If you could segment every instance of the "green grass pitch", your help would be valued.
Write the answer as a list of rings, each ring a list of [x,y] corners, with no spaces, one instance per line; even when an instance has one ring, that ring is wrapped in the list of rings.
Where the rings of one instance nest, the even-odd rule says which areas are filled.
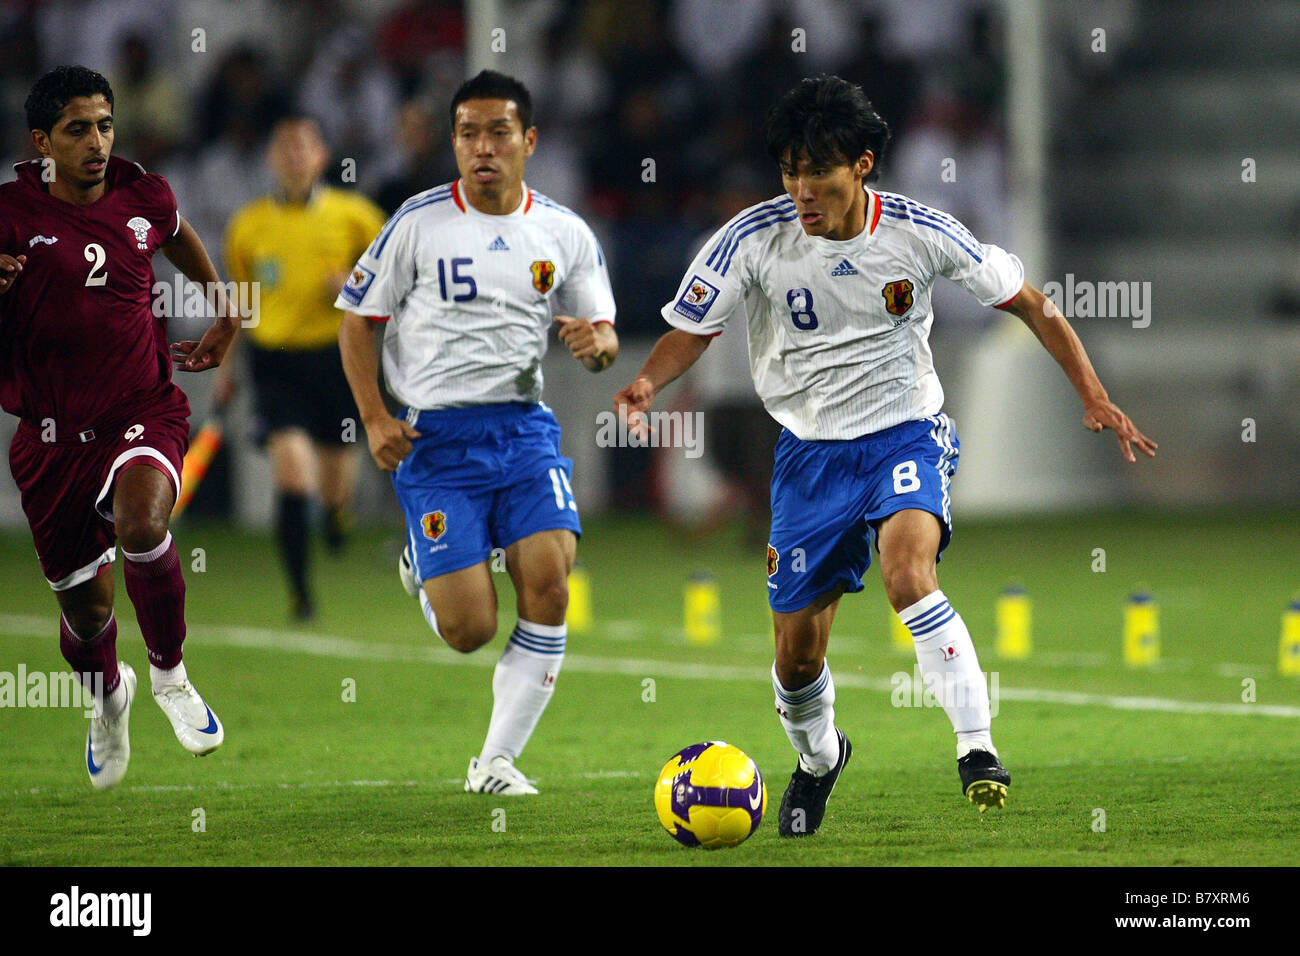
[[[557,694],[520,766],[539,781],[541,796],[523,801],[462,793],[463,773],[487,726],[492,665],[513,622],[513,594],[501,574],[501,631],[495,643],[468,658],[436,645],[393,570],[400,537],[392,528],[363,532],[342,559],[317,558],[320,618],[308,627],[290,627],[277,561],[266,536],[186,524],[175,531],[183,556],[201,547],[206,570],[189,574],[189,673],[227,726],[225,747],[202,760],[184,754],[147,692],[147,659],[119,578],[120,653],[143,677],[131,724],[133,757],[127,780],[115,791],[94,793],[83,769],[85,722],[79,710],[0,708],[0,864],[136,864],[1155,865],[1297,865],[1300,845],[1287,835],[1300,812],[1300,680],[1276,675],[1280,615],[1300,582],[1295,512],[1213,516],[1128,514],[962,524],[940,567],[941,585],[971,627],[986,671],[997,671],[1000,694],[994,737],[1014,778],[1007,809],[982,815],[960,798],[950,728],[942,710],[892,706],[890,675],[911,671],[913,658],[891,649],[883,590],[873,567],[864,593],[844,598],[829,651],[838,686],[837,717],[856,747],[819,835],[795,842],[777,839],[774,814],[794,760],[773,710],[763,556],[723,537],[697,543],[650,520],[592,520],[579,552],[594,585],[595,627],[589,635],[572,636]],[[703,739],[725,739],[749,752],[765,774],[770,806],[760,831],[738,849],[710,853],[681,848],[660,829],[651,802],[655,774],[672,752]],[[24,533],[0,536],[0,671],[60,671],[55,606]],[[1120,660],[1123,598],[1140,583],[1160,599],[1164,660],[1152,670],[1130,670]],[[994,600],[1012,581],[1025,585],[1034,600],[1035,655],[1024,662],[999,661],[994,652]],[[711,647],[688,646],[682,634],[682,585],[698,569],[710,569],[721,586],[725,636]],[[1106,572],[1092,571],[1096,547],[1106,551]]]

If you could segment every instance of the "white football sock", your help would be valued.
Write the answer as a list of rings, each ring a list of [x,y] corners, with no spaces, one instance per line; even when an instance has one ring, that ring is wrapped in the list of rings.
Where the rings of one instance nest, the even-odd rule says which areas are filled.
[[[986,680],[980,669],[975,648],[963,619],[950,605],[941,590],[936,590],[898,614],[912,634],[922,677],[949,717],[957,737],[957,754],[959,759],[972,749],[985,749],[996,755],[991,738],[991,717]]]
[[[799,761],[804,770],[818,776],[828,773],[839,760],[839,743],[834,722],[834,686],[828,662],[824,662],[821,673],[810,684],[793,691],[785,688],[779,680],[774,662],[771,674],[776,697],[776,707],[787,736],[799,756]]]
[[[150,664],[151,685],[155,690],[164,685],[171,684],[183,684],[187,679],[187,674],[185,666],[182,661],[176,667],[169,670],[162,669]]]
[[[419,591],[419,599],[421,607],[427,622],[435,634],[440,638],[442,637],[438,627],[437,618],[431,603],[422,585]]]
[[[502,754],[513,762],[521,754],[554,692],[555,682],[562,664],[566,643],[567,625],[539,625],[520,618],[494,671],[493,684],[494,703],[489,727],[479,762],[485,763]]]

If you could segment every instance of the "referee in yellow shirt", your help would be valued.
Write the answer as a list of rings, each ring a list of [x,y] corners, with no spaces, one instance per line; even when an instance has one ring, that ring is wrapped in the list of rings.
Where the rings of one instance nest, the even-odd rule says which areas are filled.
[[[318,497],[324,508],[324,535],[332,553],[343,547],[346,510],[354,490],[357,460],[351,443],[358,429],[357,413],[341,364],[337,340],[340,314],[332,305],[354,262],[383,226],[386,217],[376,205],[359,194],[325,186],[319,181],[329,162],[329,151],[317,122],[297,114],[279,121],[272,130],[267,156],[278,190],[238,210],[227,227],[225,255],[229,275],[238,282],[259,282],[259,309],[256,324],[246,330],[244,350],[255,393],[255,408],[275,474],[277,538],[292,594],[292,614],[301,621],[314,616],[314,602],[308,581],[310,502]],[[235,363],[225,362],[217,386],[217,401],[226,401],[234,392]]]

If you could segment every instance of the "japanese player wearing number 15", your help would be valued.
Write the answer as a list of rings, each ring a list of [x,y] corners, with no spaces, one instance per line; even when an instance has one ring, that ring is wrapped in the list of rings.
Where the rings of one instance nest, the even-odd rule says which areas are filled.
[[[617,355],[613,300],[603,255],[592,231],[578,216],[523,184],[524,165],[537,143],[530,96],[522,83],[488,70],[462,85],[451,101],[451,126],[460,179],[415,195],[399,208],[360,259],[335,304],[346,311],[339,333],[344,367],[377,465],[391,472],[405,517],[408,543],[398,568],[408,593],[418,598],[429,626],[457,651],[470,652],[487,643],[497,631],[497,605],[489,558],[499,547],[516,592],[518,620],[494,673],[492,715],[482,750],[469,764],[464,789],[508,796],[538,791],[514,765],[552,695],[566,646],[567,583],[581,526],[570,485],[571,462],[560,454],[560,428],[543,402],[540,364],[552,325],[573,356],[593,372],[607,367]],[[406,406],[398,419],[388,414],[379,393],[373,327],[384,322],[383,367],[389,390]]]
[[[697,257],[663,316],[674,328],[659,341],[638,377],[614,401],[633,417],[649,408],[657,392],[692,365],[742,304],[746,310],[754,384],[769,413],[784,427],[775,456],[766,579],[777,647],[772,674],[778,714],[799,759],[778,814],[781,835],[805,836],[819,827],[831,791],[852,751],[834,720],[834,686],[825,656],[831,626],[841,595],[858,591],[876,545],[888,599],[912,634],[921,671],[953,723],[963,795],[981,808],[1004,805],[1010,779],[992,742],[989,697],[967,627],[938,586],[936,564],[951,535],[949,488],[960,454],[955,425],[942,411],[943,395],[929,352],[932,283],[941,275],[958,283],[984,304],[1020,316],[1064,370],[1082,400],[1086,428],[1115,430],[1125,458],[1156,448],[1107,397],[1075,333],[1026,278],[1019,259],[995,246],[981,243],[953,217],[896,194],[870,189],[889,131],[860,88],[835,76],[803,80],[770,110],[765,129],[767,151],[778,166],[786,195],[747,209],[718,231]]]

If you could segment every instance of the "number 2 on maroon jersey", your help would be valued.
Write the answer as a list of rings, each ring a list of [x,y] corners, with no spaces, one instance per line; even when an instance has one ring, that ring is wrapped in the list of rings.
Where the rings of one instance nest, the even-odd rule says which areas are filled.
[[[91,262],[92,266],[85,283],[86,287],[106,285],[107,280],[106,261],[106,254],[104,249],[100,244],[91,242],[83,250],[85,260]],[[100,273],[101,268],[104,272]]]

